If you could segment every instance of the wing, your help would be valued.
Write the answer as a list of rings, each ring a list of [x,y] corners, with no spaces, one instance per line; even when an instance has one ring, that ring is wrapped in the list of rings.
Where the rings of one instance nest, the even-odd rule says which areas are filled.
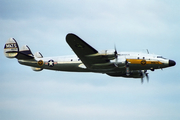
[[[89,57],[89,56],[98,54],[98,51],[92,47],[80,38],[74,34],[71,33],[66,36],[66,40],[69,45],[75,53],[81,60],[87,68],[92,69],[101,69],[106,68],[108,69],[110,67],[114,67],[114,64],[110,63],[110,60],[106,59],[103,59],[101,55],[101,57]]]

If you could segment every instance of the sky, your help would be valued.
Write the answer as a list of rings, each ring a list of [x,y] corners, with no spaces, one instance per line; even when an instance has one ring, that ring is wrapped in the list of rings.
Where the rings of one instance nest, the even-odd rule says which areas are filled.
[[[0,71],[0,120],[55,120],[59,119],[68,120],[117,120],[121,119],[126,120],[153,120],[180,120],[180,85],[179,64],[180,58],[178,51],[180,44],[180,12],[180,0],[175,0],[171,1],[167,0],[85,0],[53,0],[49,1],[39,0],[33,0],[29,1],[21,0],[0,0],[0,44],[1,48],[0,57],[1,64]],[[68,33],[72,33],[76,34],[96,49],[99,50],[113,49],[115,44],[118,51],[147,52],[144,50],[148,49],[150,53],[159,55],[176,61],[176,66],[161,70],[149,71],[150,80],[148,84],[145,80],[142,85],[140,79],[116,77],[111,77],[104,74],[90,73],[79,73],[44,70],[40,72],[35,72],[29,67],[20,65],[16,59],[9,59],[5,57],[3,51],[4,45],[10,37],[14,37],[17,41],[19,46],[28,45],[33,53],[40,51],[44,57],[52,56],[75,55],[66,42],[65,38]]]

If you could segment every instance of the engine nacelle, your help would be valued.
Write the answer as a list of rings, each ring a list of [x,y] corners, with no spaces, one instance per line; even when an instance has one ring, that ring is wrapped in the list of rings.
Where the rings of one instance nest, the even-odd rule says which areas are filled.
[[[105,51],[101,51],[100,50],[99,55],[103,56],[108,59],[111,60],[115,59],[116,57],[115,51],[113,50],[103,50]]]
[[[105,59],[112,60],[116,58],[116,52],[112,50],[103,50],[105,51],[101,51],[97,53],[88,55],[85,57],[94,58],[98,58]]]

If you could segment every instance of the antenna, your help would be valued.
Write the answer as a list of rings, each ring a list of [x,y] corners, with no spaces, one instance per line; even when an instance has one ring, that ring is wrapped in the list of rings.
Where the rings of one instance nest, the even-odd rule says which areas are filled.
[[[146,49],[148,54],[149,54],[149,53],[148,49]]]

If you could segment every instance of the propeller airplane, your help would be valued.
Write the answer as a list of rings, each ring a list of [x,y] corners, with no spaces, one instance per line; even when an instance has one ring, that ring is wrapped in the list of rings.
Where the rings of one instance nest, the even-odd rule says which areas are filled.
[[[161,69],[173,66],[177,65],[176,64],[176,62],[172,60],[161,57],[163,56],[152,54],[147,53],[131,52],[117,52],[116,48],[115,46],[115,50],[105,50],[100,52],[95,49],[83,40],[76,35],[71,33],[69,33],[66,37],[66,41],[72,49],[76,55],[69,56],[49,57],[43,57],[41,53],[37,52],[33,55],[30,49],[27,45],[25,45],[20,49],[15,39],[14,38],[10,38],[6,43],[4,47],[4,53],[7,58],[17,58],[19,63],[23,65],[30,66],[32,67],[32,70],[37,71],[41,71],[44,69],[60,71],[79,72],[91,72],[107,74],[107,75],[115,77],[140,78],[141,78],[141,82],[143,83],[143,78],[146,77],[147,81],[149,81],[149,77],[147,71],[148,70],[154,71],[156,69]]]

